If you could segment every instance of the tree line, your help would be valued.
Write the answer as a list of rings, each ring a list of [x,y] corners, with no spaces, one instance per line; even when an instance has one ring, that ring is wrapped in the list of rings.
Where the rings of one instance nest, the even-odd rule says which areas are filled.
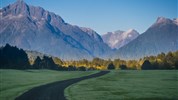
[[[178,69],[178,51],[174,52],[168,52],[167,54],[163,53],[159,54],[156,56],[151,56],[145,57],[141,59],[137,60],[129,60],[115,59],[113,60],[109,59],[107,60],[99,58],[95,58],[91,61],[89,61],[85,59],[77,61],[61,61],[60,59],[60,64],[64,66],[70,66],[68,65],[77,66],[83,66],[87,68],[100,69],[98,70],[113,69],[119,69],[124,70],[122,69],[135,70],[147,70],[164,69]]]
[[[156,56],[151,56],[145,57],[141,59],[137,60],[127,60],[115,59],[113,60],[109,59],[107,60],[99,58],[95,58],[92,60],[91,61],[84,59],[76,61],[64,61],[59,58],[55,57],[53,57],[43,56],[42,58],[38,57],[34,60],[32,64],[29,63],[29,59],[26,53],[23,49],[19,49],[16,47],[11,46],[8,44],[4,45],[6,46],[0,48],[0,68],[3,69],[44,69],[61,70],[65,70],[69,71],[78,70],[84,71],[89,70],[99,70],[116,69],[120,69],[124,70],[128,69],[133,70],[141,70],[139,69],[145,70],[164,69],[178,69],[178,51],[174,52],[168,52],[167,54],[163,53],[159,54]]]
[[[21,70],[26,69],[43,69],[60,70],[64,70],[68,71],[79,70],[83,71],[87,69],[86,68],[81,66],[82,67],[76,67],[71,65],[67,67],[65,67],[58,63],[55,63],[54,60],[55,60],[59,61],[60,59],[59,58],[55,58],[53,59],[52,57],[44,56],[41,58],[38,56],[37,57],[34,61],[33,64],[28,63],[30,62],[30,61],[27,54],[26,53],[23,49],[20,49],[15,46],[11,46],[8,44],[4,45],[6,46],[0,48],[0,69],[23,69]]]

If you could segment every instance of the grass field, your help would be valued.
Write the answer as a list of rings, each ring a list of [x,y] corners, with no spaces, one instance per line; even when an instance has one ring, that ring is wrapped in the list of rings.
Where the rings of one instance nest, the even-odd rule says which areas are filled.
[[[79,71],[61,71],[43,70],[2,70],[1,68],[0,73],[0,100],[14,100],[14,98],[28,90],[34,87],[45,84],[56,81],[65,80],[67,79],[79,77],[95,73],[98,71],[89,71],[85,72]]]
[[[97,78],[86,80],[80,82],[72,85],[65,89],[65,97],[66,95],[69,100],[126,100],[155,100],[178,100],[178,70],[155,70],[150,71],[130,70],[123,71],[121,70],[119,71],[115,70],[117,71],[112,71],[108,74]]]

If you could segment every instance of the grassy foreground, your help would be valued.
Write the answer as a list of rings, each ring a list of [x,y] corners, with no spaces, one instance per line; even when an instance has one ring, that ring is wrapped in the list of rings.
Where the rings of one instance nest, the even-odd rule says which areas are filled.
[[[6,70],[0,69],[0,100],[12,100],[16,97],[28,90],[34,87],[45,84],[56,81],[65,80],[67,79],[79,77],[92,74],[98,72],[96,71],[90,71],[86,72],[78,71],[61,71],[43,70]]]
[[[88,80],[85,80],[78,83],[72,85],[65,89],[65,96],[70,100],[123,100],[127,99],[132,100],[167,100],[169,99],[174,100],[178,100],[178,70],[156,70],[148,71],[130,70],[124,71],[120,70],[120,71],[115,70],[117,71],[112,71],[108,74],[100,77]]]

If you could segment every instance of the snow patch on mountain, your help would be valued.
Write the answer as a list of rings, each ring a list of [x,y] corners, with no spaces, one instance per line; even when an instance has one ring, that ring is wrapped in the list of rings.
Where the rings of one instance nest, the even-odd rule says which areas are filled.
[[[122,47],[130,42],[136,38],[138,38],[136,37],[140,35],[139,34],[136,30],[132,29],[127,30],[129,31],[123,31],[119,30],[114,32],[109,32],[103,35],[102,37],[104,42],[109,45],[112,49],[116,49],[114,48],[118,49]]]

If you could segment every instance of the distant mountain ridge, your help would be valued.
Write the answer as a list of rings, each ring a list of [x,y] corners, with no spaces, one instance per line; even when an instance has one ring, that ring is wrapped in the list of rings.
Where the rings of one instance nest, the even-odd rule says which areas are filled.
[[[90,32],[89,31],[85,31],[81,28],[77,26],[71,25],[67,23],[59,16],[51,12],[47,11],[40,7],[36,7],[27,5],[23,0],[16,0],[18,1],[13,4],[11,4],[6,7],[2,8],[0,11],[0,18],[1,16],[0,25],[0,46],[4,45],[7,43],[14,45],[20,48],[22,48],[26,50],[31,50],[40,52],[54,56],[61,57],[59,58],[68,60],[87,59],[91,59],[94,57],[102,57],[111,52],[111,49],[105,44],[100,36],[95,32],[90,34]]]
[[[154,24],[143,33],[131,42],[126,45],[122,47],[118,50],[112,55],[110,56],[113,58],[130,59],[138,59],[143,57],[152,55],[156,55],[162,52],[166,53],[170,51],[174,51],[178,50],[178,20],[177,18],[172,20],[167,18],[162,17],[158,17],[158,18]]]
[[[122,47],[130,42],[139,36],[139,34],[136,30],[132,29],[127,30],[129,31],[123,31],[119,30],[114,32],[109,32],[103,35],[102,36],[103,41],[107,44],[113,49],[118,49]]]

